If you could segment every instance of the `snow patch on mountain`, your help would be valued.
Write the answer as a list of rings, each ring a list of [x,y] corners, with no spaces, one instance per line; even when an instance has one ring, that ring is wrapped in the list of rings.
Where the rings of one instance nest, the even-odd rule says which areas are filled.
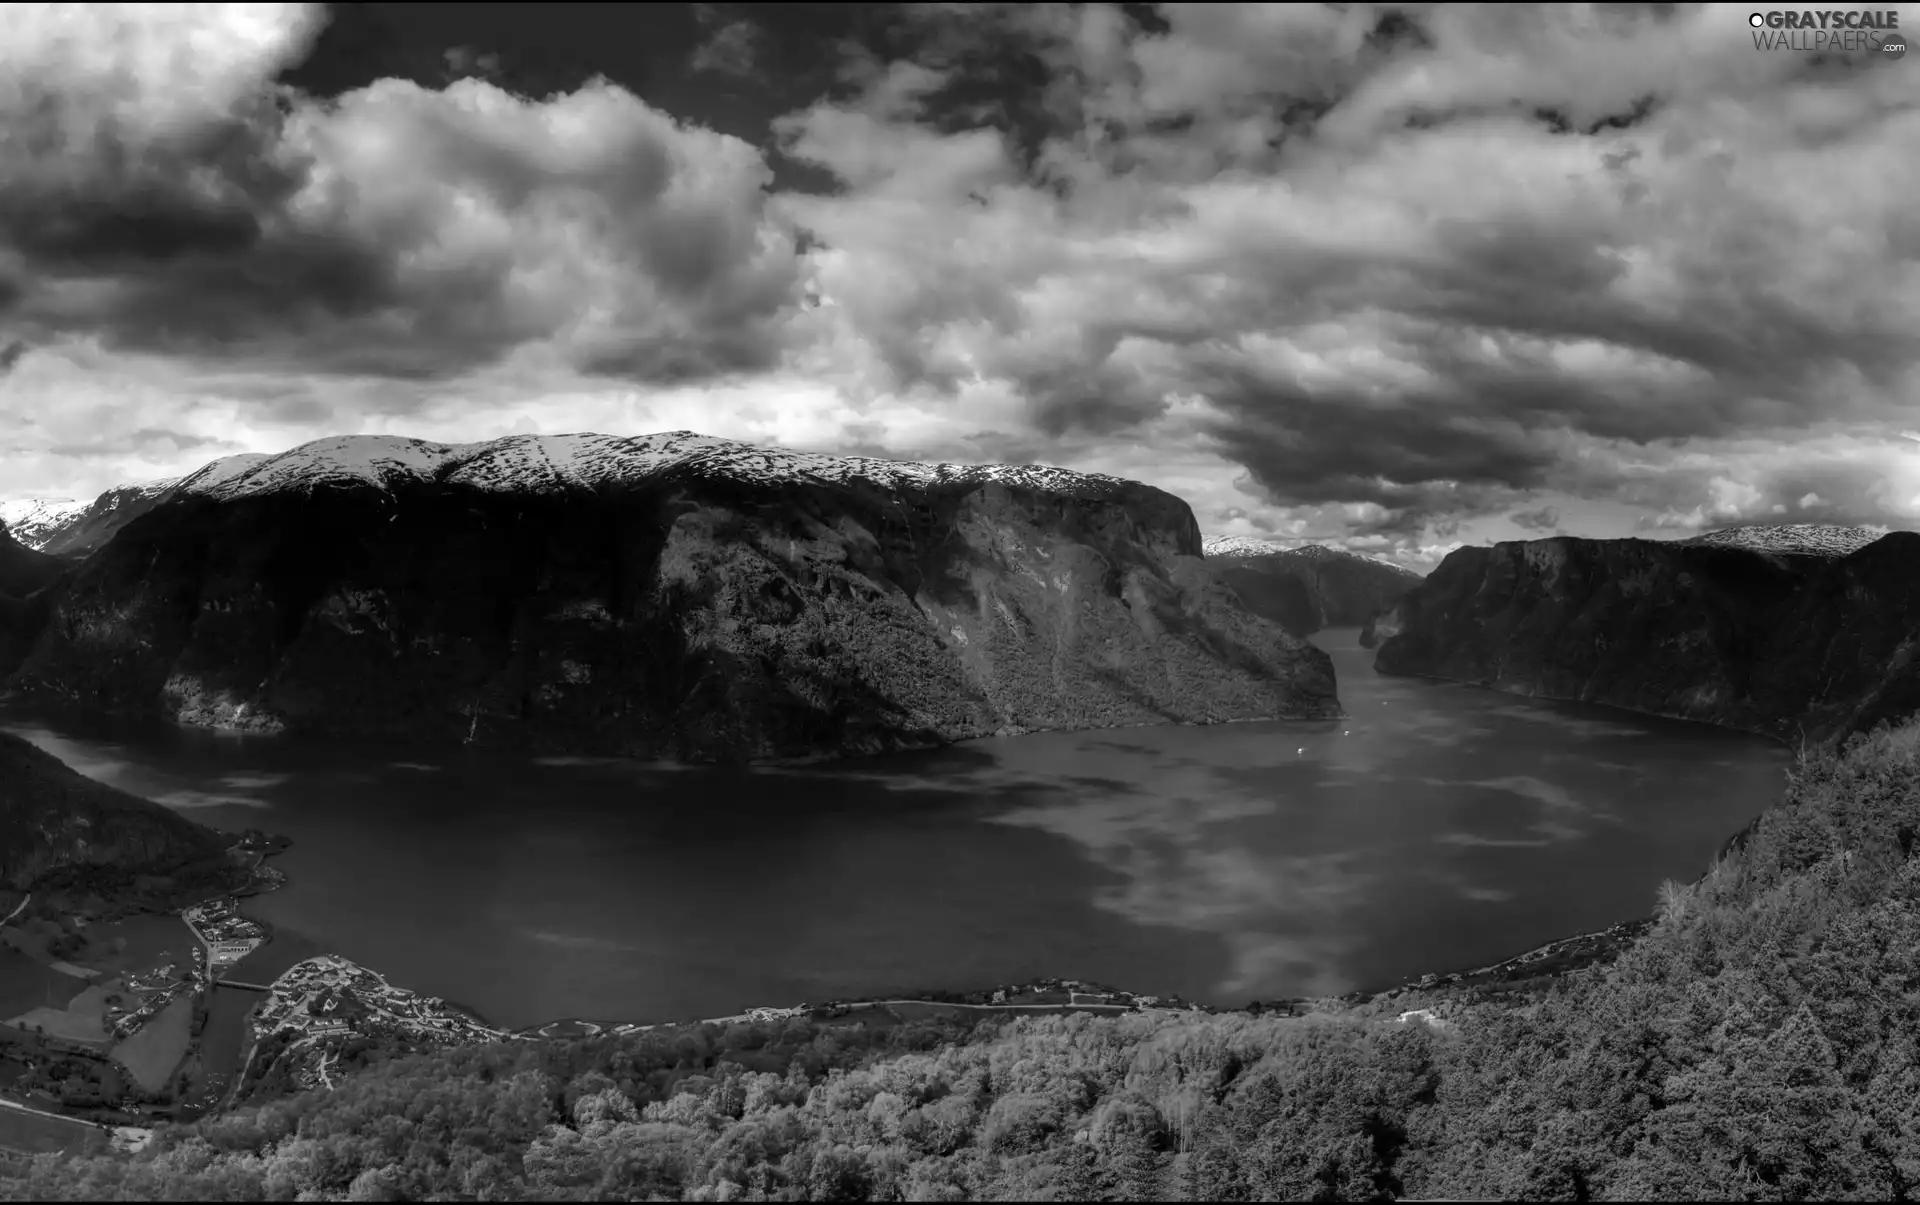
[[[1418,573],[1378,556],[1315,544],[1287,547],[1258,537],[1236,536],[1207,537],[1203,542],[1203,555],[1207,557],[1285,557],[1320,562],[1343,560],[1367,561],[1393,569],[1410,577],[1420,577]]]
[[[28,548],[38,551],[70,522],[88,508],[89,503],[69,498],[34,498],[0,503],[0,521],[15,541]]]
[[[272,458],[269,454],[255,453],[244,453],[220,458],[177,480],[183,492],[206,492]]]
[[[552,492],[634,483],[668,470],[770,484],[801,480],[905,489],[952,483],[1003,483],[1083,497],[1109,496],[1130,483],[1118,478],[1045,466],[931,464],[821,455],[764,448],[684,431],[628,437],[588,434],[544,436],[520,435],[458,446],[402,437],[358,435],[323,438],[273,456],[228,457],[185,478],[181,493],[230,500],[339,484],[388,488],[407,480],[434,480],[487,491]]]
[[[1678,541],[1682,544],[1734,547],[1779,554],[1792,554],[1828,557],[1844,557],[1874,542],[1887,533],[1884,528],[1814,524],[1759,525],[1721,529]]]

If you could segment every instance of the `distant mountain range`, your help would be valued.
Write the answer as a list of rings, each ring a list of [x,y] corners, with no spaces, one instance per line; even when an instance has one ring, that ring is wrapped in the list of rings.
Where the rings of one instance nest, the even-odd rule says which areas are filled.
[[[1563,537],[1458,549],[1375,626],[1379,670],[1460,680],[1523,694],[1593,701],[1653,714],[1701,720],[1787,739],[1833,740],[1920,709],[1920,533],[1810,526],[1733,529],[1683,541],[1597,540]]]
[[[263,731],[302,730],[695,758],[784,757],[870,751],[1031,729],[1339,714],[1326,655],[1258,616],[1212,576],[1191,511],[1179,498],[1134,482],[1046,467],[929,465],[799,454],[678,432],[642,437],[518,437],[462,446],[374,436],[322,439],[278,456],[230,457],[178,480],[103,496],[67,526],[44,520],[41,545],[72,559],[9,683],[17,691],[92,707],[154,711],[184,723]]]
[[[84,556],[106,543],[123,526],[167,498],[182,479],[177,478],[144,483],[123,485],[107,490],[87,504],[70,499],[38,499],[0,504],[0,523],[8,527],[16,540],[27,548],[57,556]]]
[[[258,730],[296,729],[692,757],[793,757],[918,746],[983,734],[1128,723],[1330,715],[1338,710],[1329,662],[1299,638],[1324,627],[1360,625],[1382,671],[1425,674],[1782,734],[1847,732],[1920,703],[1909,669],[1912,595],[1902,554],[1920,535],[1818,525],[1737,527],[1678,541],[1547,539],[1457,550],[1428,578],[1364,553],[1235,537],[1203,540],[1181,500],[1136,482],[1046,467],[932,465],[791,453],[678,432],[644,437],[519,437],[462,446],[382,437],[337,437],[278,454],[228,457],[180,479],[116,488],[88,504],[8,504],[9,525],[63,561],[0,537],[0,672],[16,690],[96,707],[155,711],[185,723]]]
[[[38,551],[54,535],[70,524],[74,515],[86,509],[87,504],[70,498],[36,498],[16,501],[0,501],[0,526],[7,529],[15,541],[25,547]]]
[[[1418,573],[1375,557],[1320,545],[1288,547],[1245,537],[1216,537],[1204,541],[1204,553],[1220,579],[1230,586],[1249,609],[1301,637],[1327,627],[1358,627],[1391,606],[1423,579]]]

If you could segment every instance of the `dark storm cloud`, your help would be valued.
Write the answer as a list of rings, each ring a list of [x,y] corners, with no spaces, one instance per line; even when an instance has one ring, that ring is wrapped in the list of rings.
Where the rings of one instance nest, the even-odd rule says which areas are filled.
[[[243,254],[261,238],[261,216],[284,202],[301,185],[301,165],[276,161],[273,152],[282,115],[272,104],[250,102],[239,112],[218,114],[187,128],[152,137],[112,115],[89,122],[84,109],[29,81],[8,114],[15,127],[3,160],[10,171],[0,183],[0,244],[22,254],[29,266],[47,271],[110,272],[128,264],[165,263],[187,256]]]
[[[1749,515],[1859,517],[1920,508],[1905,445],[1862,458],[1859,446],[1920,390],[1920,163],[1898,75],[1754,54],[1740,18],[1708,6],[1038,5],[580,5],[514,6],[342,5],[324,27],[293,11],[276,26],[237,9],[25,9],[0,47],[0,121],[25,135],[0,142],[0,320],[37,351],[6,381],[12,397],[57,398],[125,352],[153,353],[125,371],[173,414],[122,425],[209,432],[184,417],[201,384],[265,424],[340,424],[395,415],[453,430],[655,420],[883,455],[1050,460],[1166,481],[1219,521],[1300,539],[1344,530],[1371,548],[1431,551],[1472,514],[1548,523],[1538,495],[1619,498],[1672,530]],[[44,438],[69,447],[90,425],[75,417]],[[1570,529],[1592,511],[1564,501]]]
[[[14,339],[0,346],[0,377],[12,370],[28,350],[28,345],[24,340]]]
[[[1409,530],[1433,512],[1488,505],[1549,484],[1556,459],[1553,449],[1528,437],[1528,432],[1493,412],[1463,410],[1443,399],[1412,400],[1387,406],[1360,394],[1308,393],[1281,381],[1261,378],[1241,370],[1224,370],[1207,381],[1206,391],[1226,417],[1209,431],[1229,457],[1241,464],[1270,501],[1289,506],[1370,503],[1394,513],[1359,527],[1369,530]]]
[[[1883,154],[1896,132],[1887,92],[1855,73],[1806,78],[1801,64],[1759,61],[1706,10],[1558,12],[1447,7],[1406,18],[1368,9],[1246,5],[1169,8],[1158,32],[1096,6],[922,6],[903,27],[916,39],[864,65],[856,91],[786,119],[783,146],[838,175],[840,193],[790,210],[832,255],[810,256],[840,322],[875,351],[897,383],[956,397],[982,379],[1003,382],[1025,401],[1034,429],[1058,439],[1111,440],[1157,428],[1200,433],[1277,506],[1350,506],[1383,530],[1440,529],[1462,512],[1504,510],[1544,487],[1638,491],[1665,507],[1712,487],[1701,514],[1782,503],[1717,482],[1684,453],[1706,441],[1785,437],[1812,424],[1884,422],[1913,383],[1920,345],[1910,254],[1920,227],[1888,173],[1912,179],[1913,158]],[[964,96],[969,58],[993,51],[992,95]],[[1790,501],[1855,506],[1862,494],[1810,485]],[[1047,67],[1037,86],[1013,67],[1032,58]]]

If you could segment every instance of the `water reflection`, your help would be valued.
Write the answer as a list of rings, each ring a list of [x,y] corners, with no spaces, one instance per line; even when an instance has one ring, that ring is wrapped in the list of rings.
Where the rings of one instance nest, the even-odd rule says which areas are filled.
[[[68,721],[30,720],[8,725],[86,773],[228,828],[262,824],[296,840],[281,862],[290,886],[247,904],[287,936],[248,962],[248,979],[267,979],[308,951],[336,949],[417,990],[467,1002],[501,1025],[520,1026],[568,1015],[643,1019],[714,1015],[749,1005],[1065,974],[1221,1002],[1342,991],[1436,968],[1491,960],[1540,941],[1645,913],[1661,878],[1689,876],[1778,791],[1784,751],[1736,734],[1421,680],[1380,678],[1350,632],[1325,634],[1350,719],[1046,734],[843,763],[742,769],[653,765],[599,758],[514,758],[461,749],[415,760],[282,741],[208,741],[173,731],[104,732]]]

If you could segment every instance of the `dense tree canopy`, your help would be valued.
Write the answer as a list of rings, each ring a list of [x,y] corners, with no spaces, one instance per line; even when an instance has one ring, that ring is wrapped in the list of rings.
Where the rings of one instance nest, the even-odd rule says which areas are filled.
[[[1804,759],[1785,799],[1697,883],[1662,890],[1658,923],[1616,962],[1517,999],[1438,992],[1299,1016],[1056,1016],[890,1025],[804,1021],[656,1031],[618,1038],[476,1046],[390,1058],[368,1048],[338,1089],[291,1096],[162,1133],[141,1155],[43,1156],[0,1170],[0,1195],[20,1199],[551,1199],[832,1200],[1089,1199],[1326,1200],[1409,1197],[1579,1199],[1905,1199],[1920,1182],[1920,861],[1910,860],[1920,822],[1920,725],[1858,739],[1843,755]],[[1435,1010],[1438,1025],[1393,1019],[1417,1006]]]

